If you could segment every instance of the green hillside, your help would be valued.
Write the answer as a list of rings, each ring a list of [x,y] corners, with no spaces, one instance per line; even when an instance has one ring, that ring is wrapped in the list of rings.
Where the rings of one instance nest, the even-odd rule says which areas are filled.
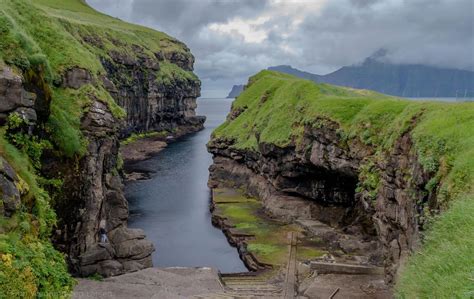
[[[474,103],[415,102],[387,96],[373,92],[315,83],[277,72],[263,71],[250,78],[248,88],[233,102],[233,111],[241,112],[234,120],[228,120],[213,132],[213,138],[233,140],[233,148],[258,151],[258,142],[272,143],[279,146],[298,145],[302,139],[304,126],[322,127],[327,120],[337,122],[340,126],[339,135],[343,141],[358,137],[367,145],[372,146],[377,152],[388,151],[393,145],[395,140],[404,133],[415,120],[411,133],[420,162],[425,169],[437,173],[427,188],[437,187],[437,201],[445,212],[432,220],[432,227],[427,231],[423,249],[412,257],[397,286],[400,296],[408,298],[435,296],[440,298],[472,296],[474,289],[474,215],[472,211],[474,205]],[[361,181],[362,186],[377,189],[377,183]]]
[[[13,167],[20,178],[22,194],[20,211],[9,217],[0,216],[0,298],[57,298],[70,296],[73,284],[62,255],[54,249],[49,238],[56,221],[55,211],[51,208],[52,194],[44,190],[60,190],[62,179],[46,179],[40,175],[42,150],[50,150],[60,160],[76,162],[86,153],[87,141],[80,129],[81,119],[94,98],[106,103],[116,118],[125,118],[125,111],[117,105],[104,87],[100,77],[106,74],[100,59],[112,61],[110,55],[121,55],[132,58],[147,56],[156,59],[155,55],[160,55],[160,70],[155,71],[159,81],[172,84],[173,78],[180,77],[196,80],[195,75],[168,61],[167,54],[178,53],[186,57],[192,57],[185,45],[163,33],[139,26],[126,23],[93,10],[82,0],[0,0],[0,72],[6,65],[26,81],[38,87],[47,112],[47,118],[39,121],[36,130],[41,133],[31,136],[24,134],[8,134],[7,129],[22,125],[18,119],[12,116],[6,126],[0,127],[0,156]],[[87,84],[77,90],[63,87],[62,81],[65,71],[73,67],[86,69],[91,73],[94,84]],[[5,170],[0,158],[0,172]],[[1,199],[0,208],[4,205]]]
[[[85,143],[79,130],[79,121],[82,113],[89,103],[85,94],[92,94],[107,103],[116,116],[124,118],[124,112],[113,100],[100,84],[96,86],[87,86],[77,91],[66,90],[57,87],[65,70],[75,67],[83,68],[90,71],[95,79],[105,74],[100,58],[109,58],[113,54],[118,55],[123,54],[132,59],[140,55],[154,57],[156,52],[166,57],[166,53],[179,52],[186,56],[191,55],[185,45],[163,33],[147,28],[130,24],[95,11],[81,0],[0,0],[0,61],[14,67],[18,73],[35,73],[44,78],[48,86],[47,94],[52,94],[51,115],[48,123],[54,141],[67,156],[83,153]],[[192,72],[185,71],[165,59],[160,65],[161,70],[157,72],[157,78],[169,83],[174,76],[196,79]],[[144,53],[136,50],[137,45]],[[64,100],[75,97],[74,101]]]

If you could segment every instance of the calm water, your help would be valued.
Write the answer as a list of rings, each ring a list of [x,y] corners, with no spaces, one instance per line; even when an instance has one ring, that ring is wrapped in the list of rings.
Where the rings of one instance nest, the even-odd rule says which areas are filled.
[[[412,98],[406,98],[408,99],[418,101],[430,101],[449,102],[457,103],[468,102],[473,102],[474,100],[474,98],[468,97],[457,97],[459,98],[453,97],[414,97]]]
[[[232,100],[224,99],[199,99],[198,104],[198,114],[207,116],[206,129],[171,145],[154,158],[141,162],[139,166],[155,171],[151,180],[132,182],[126,186],[126,195],[130,205],[131,216],[129,222],[130,227],[144,229],[148,239],[154,243],[156,250],[153,256],[154,265],[158,267],[180,266],[187,267],[208,266],[217,268],[222,272],[241,272],[247,270],[239,258],[237,250],[229,245],[223,233],[212,226],[209,209],[210,197],[210,191],[207,186],[208,168],[212,160],[206,149],[206,145],[213,129],[224,121],[226,116],[229,111]]]

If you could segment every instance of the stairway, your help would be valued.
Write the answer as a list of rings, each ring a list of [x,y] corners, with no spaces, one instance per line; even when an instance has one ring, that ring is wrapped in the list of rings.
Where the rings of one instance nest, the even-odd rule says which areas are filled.
[[[269,284],[266,279],[261,276],[258,276],[251,273],[238,273],[236,274],[225,274],[221,275],[221,281],[223,285],[224,291],[222,292],[205,295],[196,296],[192,298],[207,298],[226,299],[231,298],[235,299],[242,298],[256,298],[260,299],[269,298],[278,298],[282,296],[282,289],[274,284]]]
[[[280,298],[289,299],[295,297],[296,279],[296,261],[297,239],[297,234],[293,232],[289,233],[288,256],[288,262],[285,271],[285,280],[281,283],[269,283],[268,279],[265,275],[253,273],[220,274],[220,278],[224,291],[220,292],[196,296],[192,298],[209,299],[207,298],[224,299],[249,299],[253,298],[257,299],[274,298]]]

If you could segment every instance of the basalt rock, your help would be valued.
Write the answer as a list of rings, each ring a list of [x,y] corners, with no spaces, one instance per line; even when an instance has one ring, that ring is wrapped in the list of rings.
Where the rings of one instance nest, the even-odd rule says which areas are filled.
[[[133,132],[140,132],[153,130],[158,131],[164,130],[171,131],[177,128],[187,126],[192,131],[202,130],[205,117],[196,116],[195,110],[197,106],[196,100],[200,95],[200,80],[174,76],[171,82],[163,82],[158,79],[158,72],[164,59],[169,63],[175,64],[187,71],[192,71],[194,59],[190,53],[170,52],[163,55],[147,56],[141,47],[135,46],[137,58],[133,58],[125,54],[112,52],[109,59],[102,58],[101,62],[108,74],[102,78],[105,87],[114,98],[118,104],[127,111],[127,118],[121,134],[125,136]]]
[[[83,276],[87,276],[96,273],[106,276],[121,274],[131,269],[129,262],[133,261],[135,265],[134,269],[141,269],[152,265],[151,255],[154,250],[153,244],[147,240],[142,232],[127,228],[128,210],[128,203],[123,194],[123,186],[120,176],[116,171],[117,159],[119,148],[118,132],[123,124],[110,113],[107,105],[95,99],[82,121],[82,130],[88,141],[87,153],[80,161],[78,167],[79,172],[72,172],[64,168],[64,163],[55,165],[56,169],[62,169],[62,173],[67,173],[65,183],[67,193],[71,195],[69,200],[57,204],[56,209],[60,217],[59,234],[55,236],[56,242],[70,257],[70,266],[75,273]],[[109,243],[100,243],[99,224],[101,220],[105,220]]]
[[[37,120],[37,116],[36,112],[33,108],[35,103],[36,95],[25,90],[22,76],[14,73],[12,69],[8,67],[4,67],[0,72],[0,125],[5,124],[8,115],[12,113],[16,113],[33,125]]]
[[[400,137],[396,142],[392,151],[383,153],[378,159],[374,159],[374,150],[356,138],[347,141],[338,135],[339,125],[326,119],[325,125],[319,128],[306,127],[302,141],[298,146],[292,145],[281,147],[271,144],[259,143],[257,151],[232,148],[234,141],[223,138],[214,138],[207,147],[213,155],[213,164],[210,168],[209,186],[213,188],[219,186],[242,188],[250,195],[260,198],[265,208],[271,215],[289,221],[300,223],[319,221],[358,237],[340,241],[337,245],[343,252],[351,253],[369,248],[376,254],[370,256],[368,262],[378,265],[383,262],[387,283],[393,283],[399,269],[408,255],[417,247],[419,239],[419,226],[418,219],[421,203],[430,201],[424,191],[424,187],[433,175],[425,172],[418,161],[409,132]],[[377,161],[374,171],[380,172],[381,181],[375,200],[364,191],[357,189],[362,166],[373,160]]]

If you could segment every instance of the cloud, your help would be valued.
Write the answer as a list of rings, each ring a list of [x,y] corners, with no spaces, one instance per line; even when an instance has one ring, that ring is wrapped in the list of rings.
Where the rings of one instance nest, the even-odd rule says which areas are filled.
[[[203,81],[203,94],[208,89],[218,89],[219,84],[226,91],[232,84],[245,82],[247,77],[271,65],[290,64],[301,69],[318,73],[325,73],[343,66],[359,62],[381,48],[387,49],[386,59],[395,63],[419,63],[445,67],[474,68],[474,1],[468,0],[257,0],[88,0],[89,4],[101,11],[126,20],[152,27],[165,32],[185,42],[196,56],[196,71]]]

